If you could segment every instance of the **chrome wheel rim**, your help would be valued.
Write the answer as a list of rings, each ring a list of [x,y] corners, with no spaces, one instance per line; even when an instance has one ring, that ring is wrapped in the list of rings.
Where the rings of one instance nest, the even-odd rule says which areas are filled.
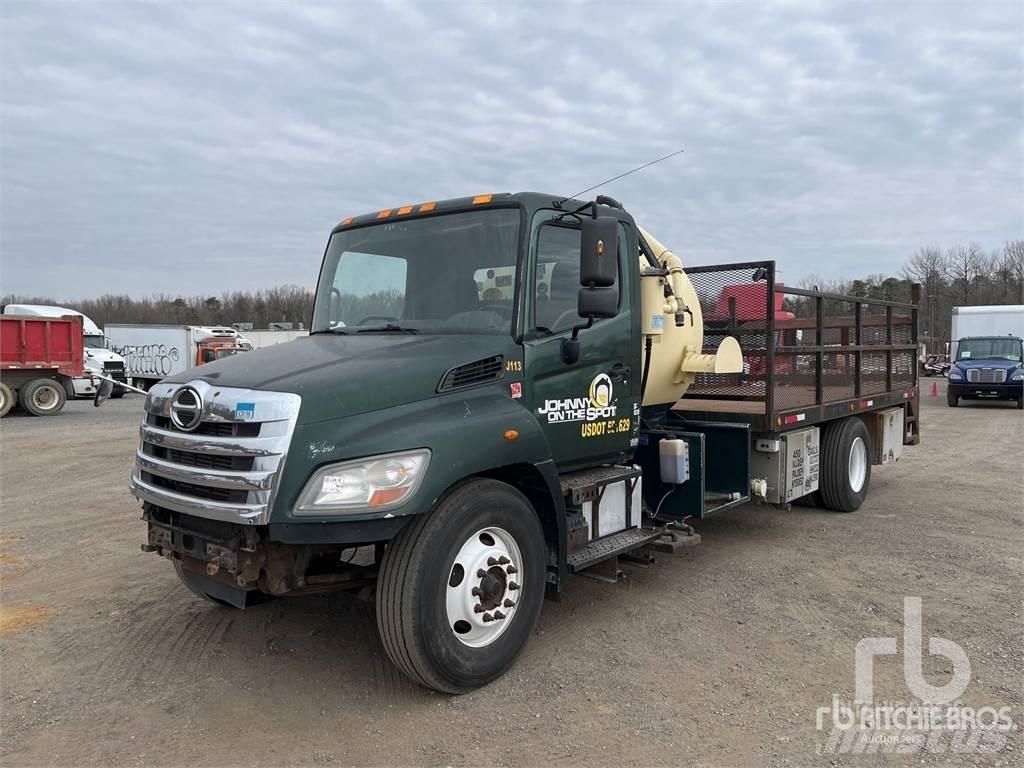
[[[469,647],[480,648],[491,644],[501,636],[513,620],[522,594],[522,560],[520,550],[514,538],[506,530],[496,527],[487,527],[475,533],[462,545],[449,570],[446,588],[446,610],[449,628],[460,642]]]
[[[851,488],[855,493],[859,493],[863,487],[866,480],[867,470],[867,455],[866,446],[862,438],[856,437],[851,446],[848,467],[849,480]]]

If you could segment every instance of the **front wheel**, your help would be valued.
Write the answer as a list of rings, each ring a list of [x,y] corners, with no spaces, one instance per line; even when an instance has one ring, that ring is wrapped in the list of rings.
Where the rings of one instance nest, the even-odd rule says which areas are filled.
[[[389,545],[379,574],[376,603],[378,627],[384,647],[392,662],[417,683],[442,692],[464,693],[497,679],[511,667],[527,643],[539,617],[545,588],[546,557],[544,537],[537,514],[525,496],[507,484],[482,478],[459,487],[434,510],[410,523]]]
[[[947,390],[947,405],[950,407],[958,407],[959,396],[951,391]]]
[[[66,401],[66,396],[63,386],[55,380],[44,378],[33,380],[21,388],[20,399],[21,406],[25,411],[34,416],[42,416],[55,414],[62,409]]]
[[[820,457],[820,495],[827,509],[840,512],[851,512],[859,509],[868,492],[871,477],[870,438],[866,425],[860,418],[852,417],[830,425],[824,431],[822,438],[823,445]]]

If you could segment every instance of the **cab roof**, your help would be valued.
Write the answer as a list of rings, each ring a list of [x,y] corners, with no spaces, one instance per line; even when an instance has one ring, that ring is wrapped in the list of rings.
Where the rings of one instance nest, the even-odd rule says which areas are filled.
[[[408,204],[369,213],[345,217],[332,231],[337,231],[376,222],[445,212],[514,204],[521,204],[531,209],[555,208],[557,203],[563,208],[570,211],[585,205],[589,200],[568,199],[558,195],[536,192],[522,192],[514,193],[502,192]],[[601,204],[600,209],[608,211],[617,210]]]

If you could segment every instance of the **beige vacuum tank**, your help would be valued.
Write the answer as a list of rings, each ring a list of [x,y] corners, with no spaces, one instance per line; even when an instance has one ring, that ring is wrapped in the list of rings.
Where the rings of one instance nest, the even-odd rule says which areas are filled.
[[[736,338],[726,336],[714,354],[703,354],[703,321],[700,303],[692,284],[684,272],[680,259],[641,227],[641,233],[658,261],[669,274],[663,275],[652,269],[645,259],[641,258],[641,303],[643,315],[642,327],[645,365],[647,340],[651,339],[651,358],[643,400],[643,406],[673,403],[683,396],[694,380],[697,373],[737,373],[742,371],[742,354]],[[685,320],[682,326],[676,324],[676,313],[683,313]],[[672,296],[665,297],[665,283],[671,284]]]

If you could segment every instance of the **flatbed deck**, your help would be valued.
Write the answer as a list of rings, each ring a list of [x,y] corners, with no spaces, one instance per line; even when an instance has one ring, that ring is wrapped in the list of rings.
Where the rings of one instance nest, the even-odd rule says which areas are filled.
[[[738,339],[745,359],[742,374],[700,374],[673,409],[689,418],[716,421],[730,420],[749,423],[754,431],[769,432],[795,428],[860,412],[906,404],[908,429],[916,443],[918,400],[918,288],[913,289],[913,304],[785,286],[775,280],[775,262],[763,261],[687,268],[687,273],[700,300],[705,332],[705,352],[712,352],[726,335]]]

